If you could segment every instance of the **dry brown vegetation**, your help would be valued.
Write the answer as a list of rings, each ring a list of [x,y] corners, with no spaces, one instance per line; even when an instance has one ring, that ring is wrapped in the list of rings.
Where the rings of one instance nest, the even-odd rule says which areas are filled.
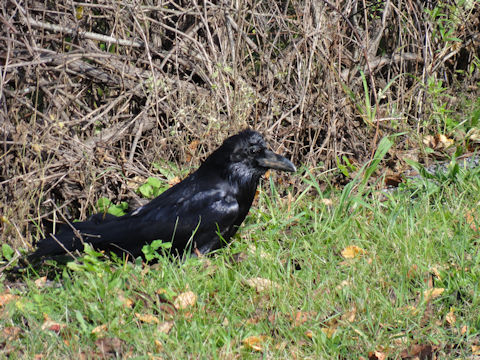
[[[480,18],[479,5],[474,0],[457,6],[452,2],[408,1],[269,1],[261,0],[239,1],[128,1],[100,0],[95,2],[6,0],[0,4],[0,92],[0,190],[1,240],[27,249],[43,228],[43,220],[61,216],[85,219],[99,195],[121,200],[134,196],[132,181],[159,174],[152,166],[153,162],[173,161],[183,168],[195,165],[228,135],[248,125],[262,132],[274,150],[288,155],[298,164],[317,165],[321,162],[329,169],[343,156],[360,163],[368,159],[381,136],[405,131],[411,134],[444,130],[440,112],[435,106],[441,103],[454,110],[478,95],[478,67]],[[433,95],[427,84],[440,81],[446,89]],[[396,148],[415,147],[415,140],[404,137]],[[440,9],[440,16],[432,16],[433,9]],[[367,95],[371,106],[366,106]]]

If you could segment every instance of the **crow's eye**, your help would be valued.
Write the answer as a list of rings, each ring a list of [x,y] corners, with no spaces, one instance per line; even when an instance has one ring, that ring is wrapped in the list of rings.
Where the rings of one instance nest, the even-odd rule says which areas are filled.
[[[249,153],[252,155],[254,155],[260,152],[260,148],[256,147],[252,147],[249,149]]]

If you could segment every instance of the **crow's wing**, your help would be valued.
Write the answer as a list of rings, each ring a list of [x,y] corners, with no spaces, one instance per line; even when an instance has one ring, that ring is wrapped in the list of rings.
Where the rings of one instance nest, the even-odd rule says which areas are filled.
[[[173,243],[173,249],[182,253],[191,240],[191,246],[197,248],[203,253],[221,247],[221,240],[218,234],[227,239],[236,231],[236,226],[239,214],[239,205],[234,195],[236,189],[232,188],[228,182],[224,182],[213,175],[207,179],[199,178],[193,173],[190,177],[166,191],[146,205],[124,216],[120,217],[93,215],[90,220],[71,224],[76,230],[66,226],[60,233],[41,240],[37,245],[37,250],[30,258],[63,254],[67,251],[83,250],[83,242],[92,244],[96,249],[118,252],[126,252],[135,257],[142,255],[143,246],[155,240],[160,240]],[[81,234],[81,241],[76,234]]]
[[[192,247],[198,248],[202,253],[220,247],[221,243],[218,232],[222,237],[231,233],[235,225],[239,212],[239,205],[235,197],[226,189],[218,188],[199,191],[189,196],[175,196],[174,200],[165,197],[163,202],[155,201],[133,212],[123,220],[127,222],[123,232],[128,236],[122,236],[121,241],[114,241],[121,247],[127,250],[132,247],[137,247],[133,244],[143,245],[157,239],[173,243],[173,248],[181,252],[188,246],[188,242],[192,241]]]

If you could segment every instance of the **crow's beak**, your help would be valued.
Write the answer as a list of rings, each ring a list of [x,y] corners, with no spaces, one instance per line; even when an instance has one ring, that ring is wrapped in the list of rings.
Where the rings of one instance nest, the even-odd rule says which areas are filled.
[[[261,157],[257,158],[259,165],[266,168],[278,170],[291,172],[295,172],[296,168],[293,163],[284,157],[273,152],[269,150],[265,150],[264,154]]]

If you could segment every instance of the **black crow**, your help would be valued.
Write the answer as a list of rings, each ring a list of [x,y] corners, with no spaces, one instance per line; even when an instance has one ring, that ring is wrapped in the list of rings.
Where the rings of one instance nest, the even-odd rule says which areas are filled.
[[[126,253],[134,257],[142,256],[142,246],[159,239],[165,242],[171,242],[174,253],[181,255],[186,249],[197,250],[202,254],[208,253],[223,246],[235,233],[245,218],[252,204],[260,178],[269,169],[295,172],[296,168],[289,160],[267,149],[264,139],[258,132],[248,129],[226,139],[222,145],[207,158],[197,170],[182,181],[169,189],[147,204],[121,217],[101,214],[93,215],[88,221],[72,223],[59,232],[39,241],[36,251],[29,256],[30,260],[61,255],[77,250],[83,250],[85,242],[91,244],[95,249],[109,251],[119,254]]]

